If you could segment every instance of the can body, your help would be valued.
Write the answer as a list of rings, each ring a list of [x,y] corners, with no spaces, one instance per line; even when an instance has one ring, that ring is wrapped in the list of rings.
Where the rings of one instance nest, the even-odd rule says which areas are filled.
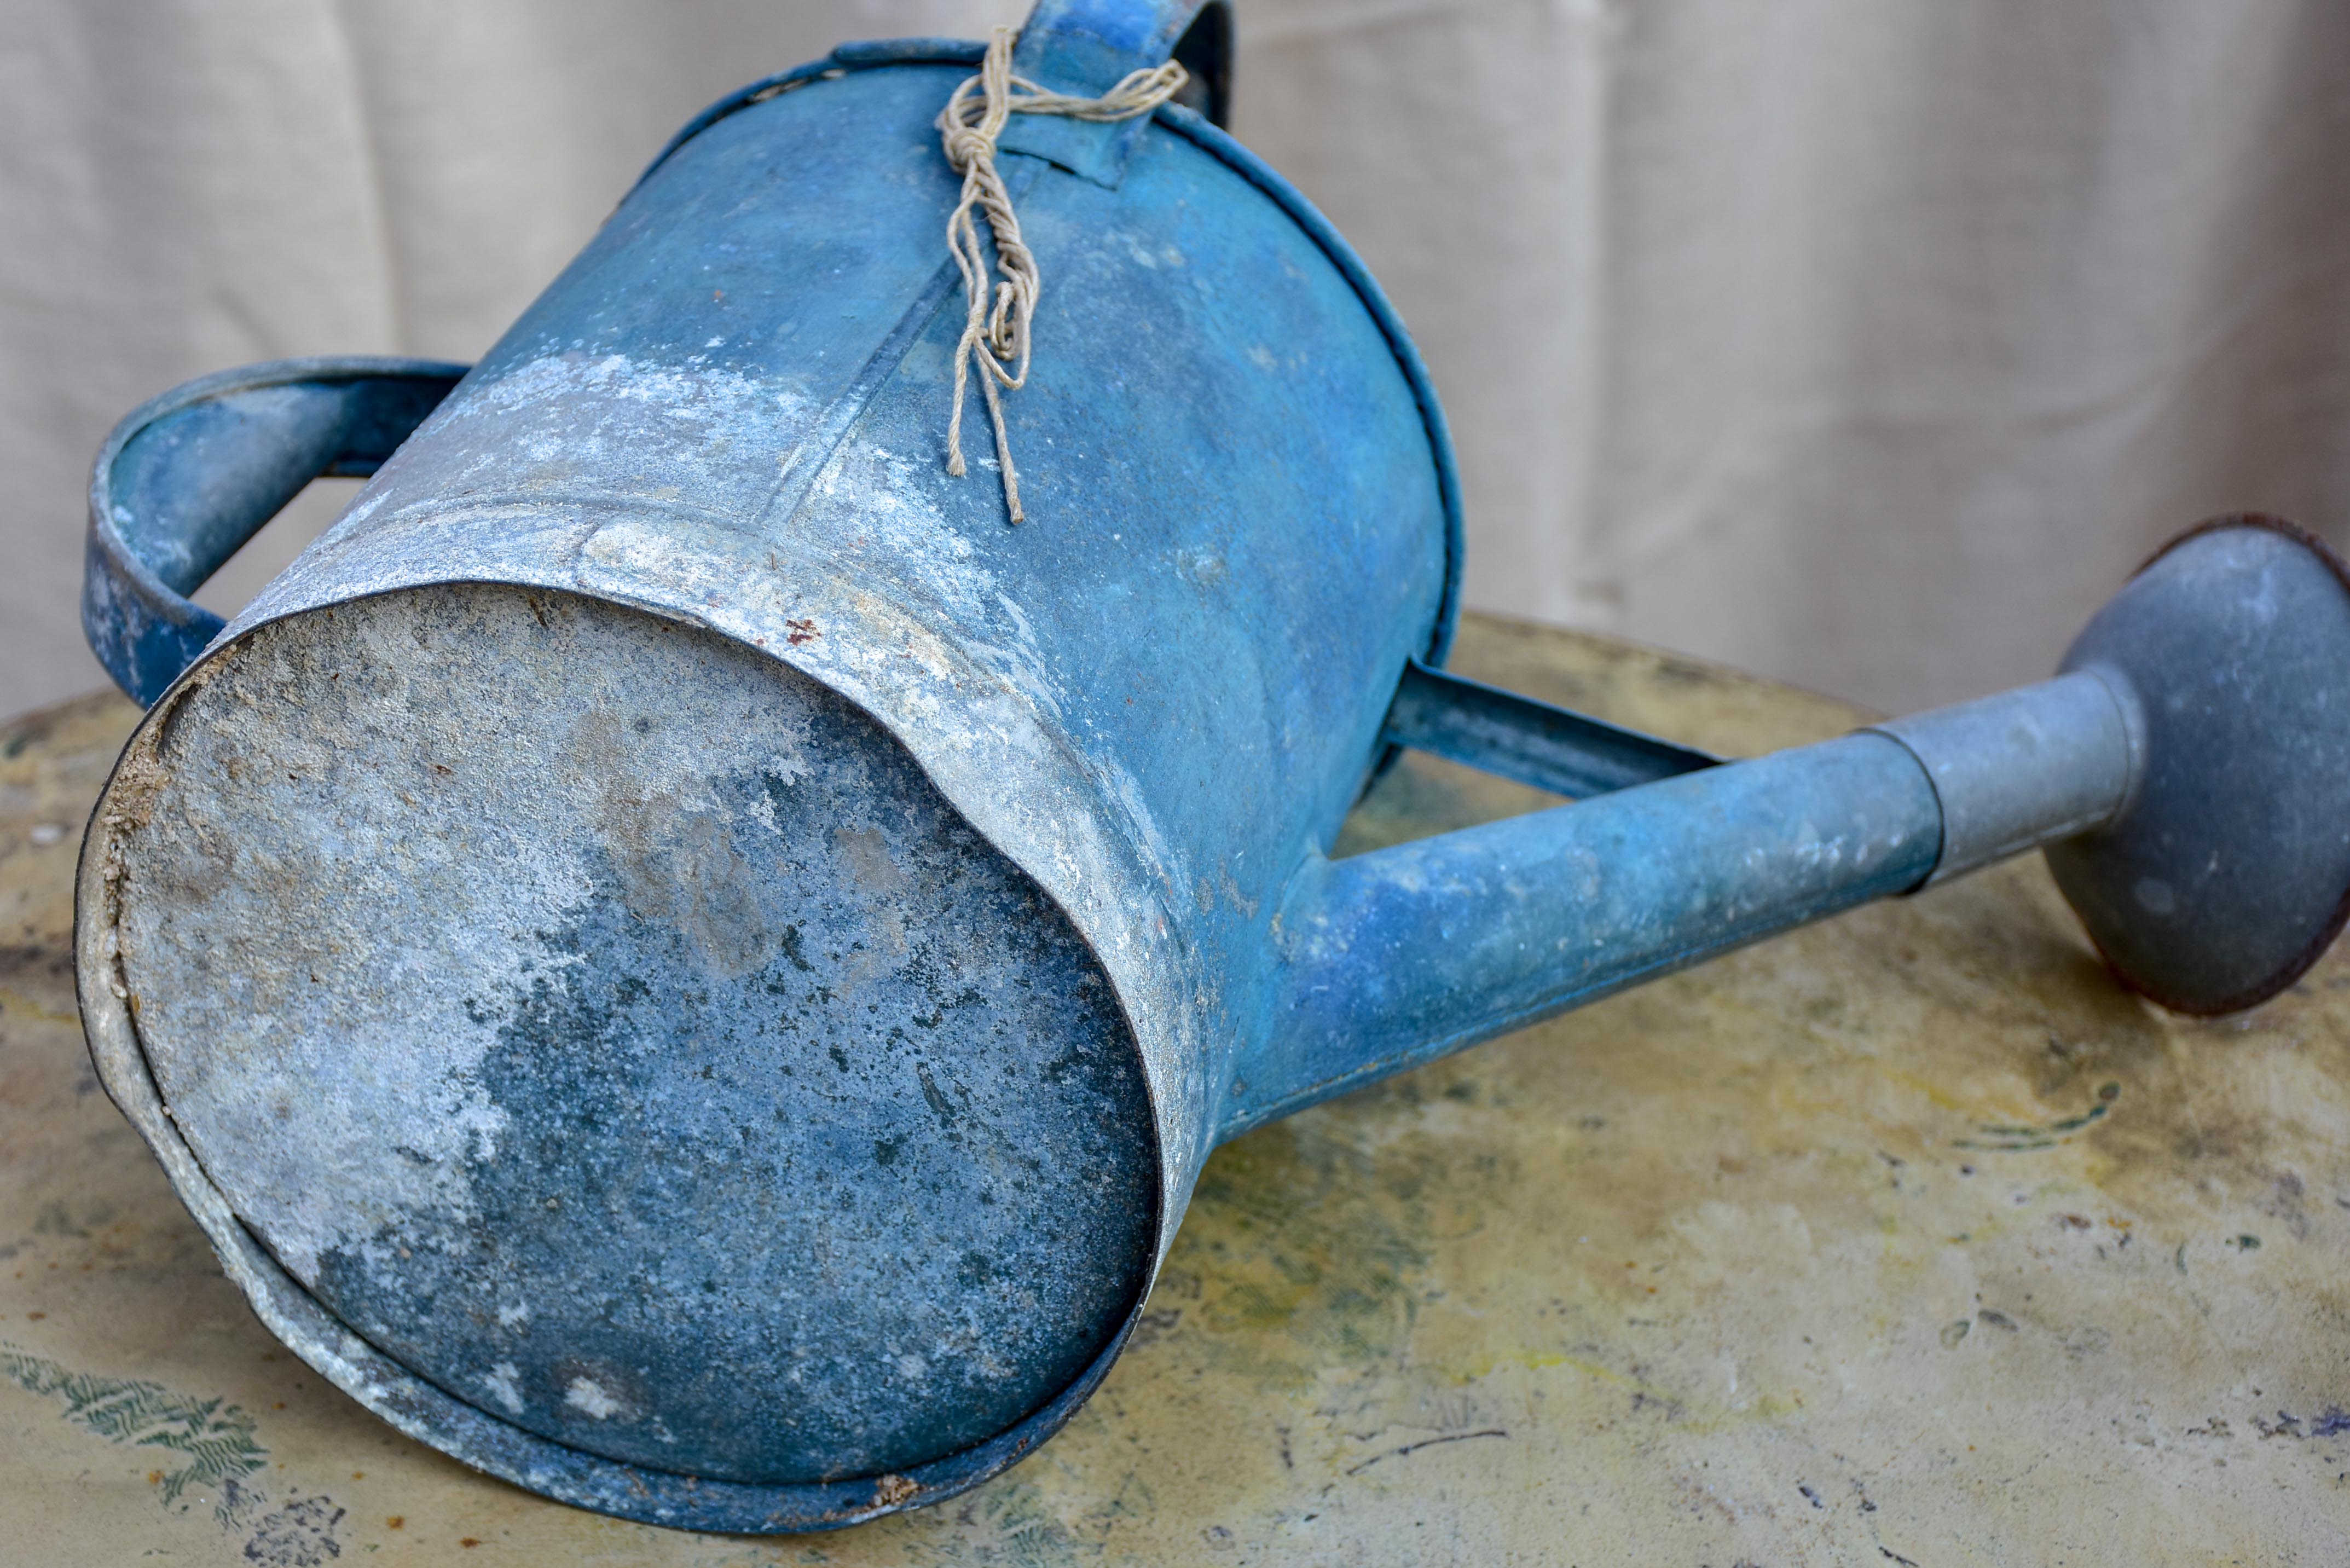
[[[1265,1032],[1281,892],[1329,843],[1377,759],[1382,718],[1405,661],[1442,650],[1457,532],[1441,422],[1400,331],[1344,246],[1274,177],[1198,119],[1170,109],[1138,134],[1115,183],[1008,155],[1045,282],[1032,379],[1006,404],[1029,521],[1012,526],[989,465],[950,478],[942,449],[963,296],[941,233],[956,192],[930,121],[967,65],[918,60],[812,76],[712,119],[661,160],[590,244],[368,485],[342,520],[227,628],[133,743],[84,868],[93,1037],[109,1075],[273,1326],[379,1411],[461,1457],[589,1505],[723,1529],[836,1522],[979,1480],[1063,1420],[1122,1343],[1211,1141],[1238,1052]],[[727,1377],[779,1417],[726,1428]],[[292,988],[244,1012],[224,968]],[[591,1279],[580,1237],[606,1237],[620,1262]],[[765,1193],[791,1223],[728,1229]],[[332,1194],[297,1213],[269,1193]],[[210,1012],[146,999],[213,995]]]

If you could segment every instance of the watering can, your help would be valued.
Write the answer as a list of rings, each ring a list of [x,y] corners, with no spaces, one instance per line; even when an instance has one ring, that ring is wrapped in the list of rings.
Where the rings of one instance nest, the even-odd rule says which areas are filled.
[[[824,1530],[948,1498],[1017,1461],[1065,1424],[1127,1343],[1208,1152],[1264,1121],[1779,930],[2038,846],[2120,981],[2191,1014],[2250,1006],[2293,981],[2341,928],[2350,883],[2350,582],[2322,544],[2274,519],[2224,518],[2175,542],[2098,614],[2050,681],[1735,763],[1444,673],[1461,556],[1459,496],[1441,411],[1405,330],[1353,252],[1294,190],[1203,114],[1176,102],[1121,123],[1014,119],[1001,166],[1047,281],[1032,375],[1003,401],[1026,504],[1014,527],[1001,486],[939,461],[962,294],[941,232],[958,189],[932,125],[979,45],[860,44],[724,99],[684,129],[582,253],[477,365],[313,358],[234,370],[169,392],[125,420],[96,462],[84,620],[100,659],[148,711],[99,800],[80,860],[79,994],[95,1062],[267,1326],[317,1371],[404,1432],[525,1488],[592,1510],[704,1531]],[[1087,95],[1177,52],[1220,94],[1223,13],[1175,0],[1044,0],[1018,41],[1023,77]],[[1558,792],[1571,804],[1377,852],[1330,859],[1340,821],[1396,748],[1419,748]],[[340,520],[225,626],[185,597],[309,480],[372,474]]]

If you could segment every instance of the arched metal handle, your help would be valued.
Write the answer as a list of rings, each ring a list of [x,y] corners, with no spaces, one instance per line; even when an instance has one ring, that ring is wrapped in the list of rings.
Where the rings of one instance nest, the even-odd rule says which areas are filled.
[[[1019,35],[1013,59],[1015,74],[1058,90],[1097,96],[1133,70],[1153,67],[1172,57],[1180,60],[1193,78],[1178,99],[1221,126],[1229,110],[1232,37],[1231,12],[1224,0],[1038,0]],[[1042,158],[1097,184],[1117,189],[1148,117],[1103,125],[1055,116],[1014,115],[998,138],[1001,150]]]
[[[119,686],[134,700],[151,706],[226,625],[188,597],[316,477],[370,475],[446,397],[470,368],[458,364],[372,355],[291,359],[244,367],[190,381],[143,404],[115,427],[98,454],[92,472],[82,615],[88,644]]]
[[[1214,0],[1213,8],[1222,13],[1211,25],[1212,37],[1187,38],[1201,11],[1211,7],[1201,0],[1038,0],[1021,29],[1014,55],[1015,69],[1033,79],[1067,90],[1099,93],[1133,70],[1152,67],[1177,54],[1180,41],[1189,41],[1191,50],[1211,47],[1220,55],[1229,50],[1230,12],[1222,0]],[[1220,73],[1229,71],[1228,62],[1219,58],[1212,67]]]

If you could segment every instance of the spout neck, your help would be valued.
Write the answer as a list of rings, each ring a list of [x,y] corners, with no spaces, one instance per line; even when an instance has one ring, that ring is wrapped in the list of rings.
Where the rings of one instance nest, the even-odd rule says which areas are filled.
[[[1275,926],[1278,973],[1272,1024],[1263,1043],[1241,1057],[1219,1127],[1220,1138],[1634,984],[1862,902],[1914,888],[1933,871],[1940,846],[1940,812],[1931,782],[1908,748],[1882,734],[1866,732],[1747,763],[1729,765],[1335,862],[1315,859],[1299,873]]]

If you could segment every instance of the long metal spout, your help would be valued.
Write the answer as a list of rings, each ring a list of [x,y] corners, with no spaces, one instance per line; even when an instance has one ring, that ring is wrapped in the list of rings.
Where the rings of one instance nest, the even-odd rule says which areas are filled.
[[[2091,670],[1754,761],[1712,766],[1544,811],[1335,862],[1315,860],[1298,877],[1278,919],[1281,989],[1269,1038],[1239,1064],[1221,1131],[1228,1137],[1339,1093],[1801,924],[2108,823],[2126,808],[2140,763],[2135,700],[2116,671]]]

